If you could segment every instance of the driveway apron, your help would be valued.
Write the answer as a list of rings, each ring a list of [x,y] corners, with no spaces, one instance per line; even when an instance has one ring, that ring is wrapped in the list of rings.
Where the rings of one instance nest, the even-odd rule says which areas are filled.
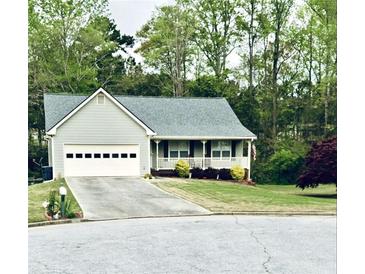
[[[167,193],[140,178],[124,177],[67,177],[66,180],[72,192],[82,208],[85,218],[91,220],[136,217],[169,216],[198,215],[209,214],[209,211],[195,204]]]

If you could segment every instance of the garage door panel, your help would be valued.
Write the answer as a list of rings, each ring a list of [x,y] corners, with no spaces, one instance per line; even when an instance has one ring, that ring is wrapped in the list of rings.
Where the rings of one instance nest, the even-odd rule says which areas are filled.
[[[64,145],[65,176],[139,176],[140,171],[139,145],[124,145]]]

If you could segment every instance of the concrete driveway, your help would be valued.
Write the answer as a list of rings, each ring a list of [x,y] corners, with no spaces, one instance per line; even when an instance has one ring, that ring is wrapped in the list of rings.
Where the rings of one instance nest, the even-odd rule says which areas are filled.
[[[208,214],[209,211],[197,205],[169,194],[163,191],[141,178],[121,177],[69,177],[65,179],[84,212],[84,217],[91,220],[109,219],[131,217],[164,216]]]

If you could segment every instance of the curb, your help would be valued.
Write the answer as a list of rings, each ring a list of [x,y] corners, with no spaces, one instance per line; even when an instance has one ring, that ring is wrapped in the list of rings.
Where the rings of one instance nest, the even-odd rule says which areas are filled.
[[[173,215],[163,215],[141,216],[132,216],[111,218],[99,219],[74,219],[60,220],[40,222],[32,223],[28,224],[28,228],[33,227],[52,225],[66,224],[75,223],[92,222],[113,221],[117,220],[140,219],[168,218],[185,217],[194,217],[217,216],[240,216],[238,215],[247,216],[264,216],[279,217],[302,216],[315,216],[334,217],[338,215],[336,213],[324,212],[279,212],[257,211],[248,211],[246,212],[215,212],[204,214],[195,214]]]
[[[241,215],[262,216],[337,216],[337,213],[325,212],[319,212],[321,211],[315,212],[293,212],[273,211],[245,211],[241,212],[216,212],[211,214],[214,215]]]
[[[35,227],[51,225],[63,224],[72,223],[72,220],[70,219],[66,219],[68,220],[62,220],[46,221],[42,222],[28,223],[28,228],[31,227]]]

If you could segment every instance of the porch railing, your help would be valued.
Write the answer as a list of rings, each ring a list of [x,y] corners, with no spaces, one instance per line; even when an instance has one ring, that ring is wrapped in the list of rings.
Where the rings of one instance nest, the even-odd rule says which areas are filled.
[[[234,157],[220,158],[204,157],[206,158],[200,157],[194,157],[192,158],[158,158],[156,166],[156,160],[151,159],[152,161],[153,168],[160,169],[175,169],[176,162],[180,160],[183,160],[189,163],[190,168],[208,168],[208,167],[220,169],[223,168],[230,168],[234,165],[238,165],[248,169],[248,157]]]

